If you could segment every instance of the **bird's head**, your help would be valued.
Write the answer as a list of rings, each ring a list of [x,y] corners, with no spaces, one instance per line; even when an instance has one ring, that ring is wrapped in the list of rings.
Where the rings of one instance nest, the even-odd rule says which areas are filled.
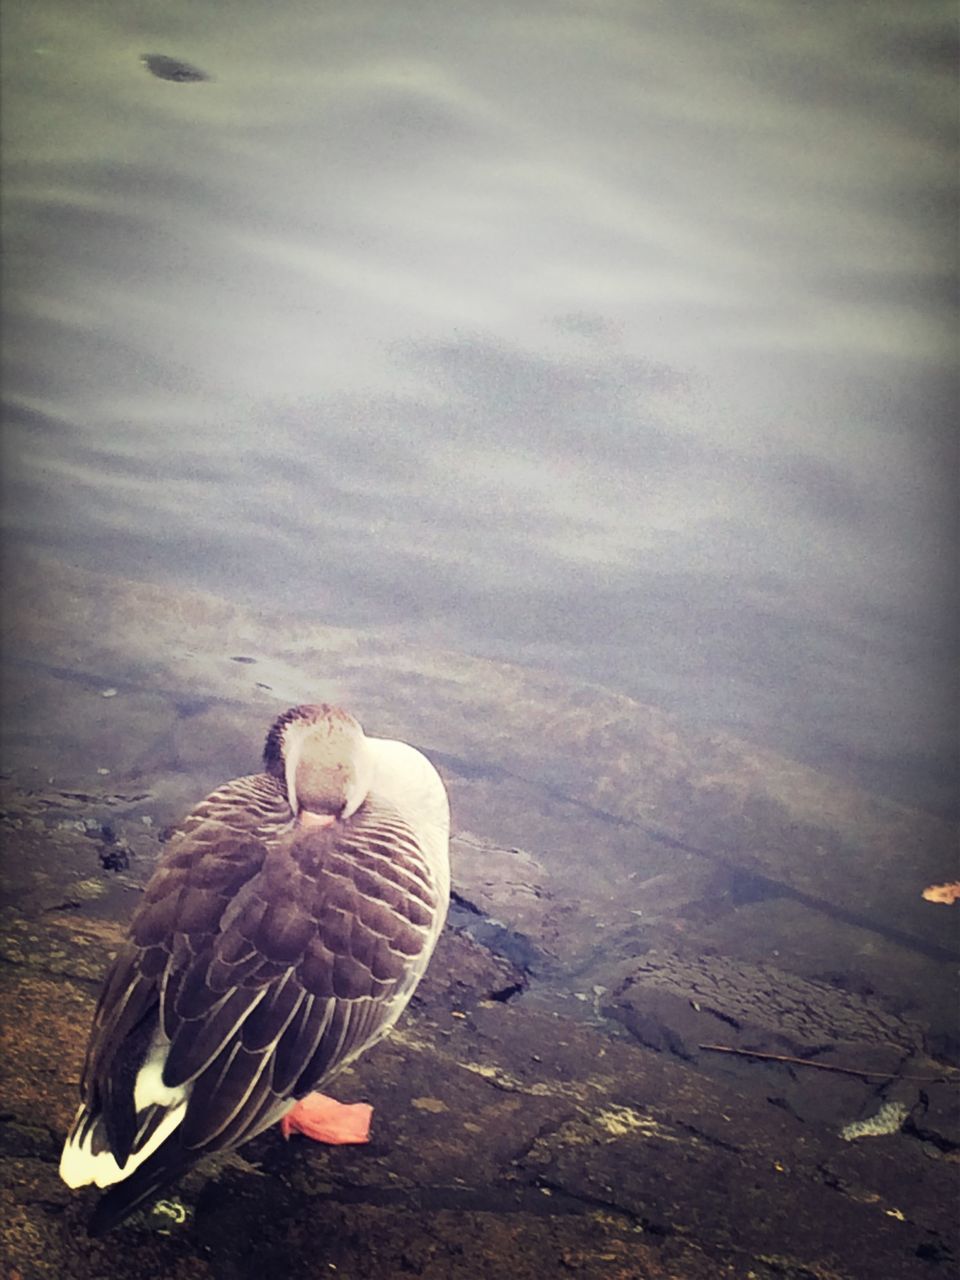
[[[320,704],[295,706],[278,718],[268,734],[264,752],[264,768],[284,787],[291,808],[298,819],[327,821],[349,818],[362,804],[370,789],[373,771],[372,754],[360,724],[347,712],[335,706]]]

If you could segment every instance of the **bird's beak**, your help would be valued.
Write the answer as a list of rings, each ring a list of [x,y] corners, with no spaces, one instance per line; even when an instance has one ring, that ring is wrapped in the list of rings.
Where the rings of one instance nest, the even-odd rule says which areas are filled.
[[[297,823],[301,828],[310,829],[326,827],[333,824],[336,820],[335,815],[329,814],[319,814],[304,809],[299,812],[296,819]]]

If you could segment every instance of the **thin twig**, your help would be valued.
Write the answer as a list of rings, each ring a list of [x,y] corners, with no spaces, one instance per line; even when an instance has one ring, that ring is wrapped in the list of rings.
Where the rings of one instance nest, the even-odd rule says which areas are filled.
[[[711,1044],[699,1044],[698,1049],[789,1064],[845,1074],[865,1079],[876,1078],[893,1078],[912,1082],[935,1083],[945,1080],[943,1075],[937,1077],[900,1075],[895,1071],[867,1071],[818,1062],[793,1056],[754,1051],[727,1046]],[[945,1071],[956,1070],[947,1067]]]

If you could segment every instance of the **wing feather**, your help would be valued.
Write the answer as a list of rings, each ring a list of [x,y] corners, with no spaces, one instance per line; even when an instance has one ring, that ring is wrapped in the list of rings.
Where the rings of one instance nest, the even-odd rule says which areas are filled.
[[[392,1027],[427,964],[443,914],[440,894],[415,835],[393,807],[365,803],[349,821],[317,830],[272,829],[260,810],[263,829],[250,830],[231,812],[249,779],[212,793],[172,842],[133,920],[130,941],[115,963],[101,998],[84,1081],[89,1103],[108,1099],[111,1147],[123,1158],[160,1123],[151,1108],[135,1115],[129,1062],[144,1061],[144,1027],[160,1028],[161,1044],[169,1042],[161,1080],[166,1089],[186,1087],[189,1095],[182,1122],[132,1177],[139,1196],[155,1170],[179,1167],[186,1149],[197,1155],[239,1145],[283,1113],[292,1099],[322,1085]]]
[[[182,1020],[170,1045],[163,1071],[163,1080],[167,1086],[175,1088],[193,1081],[213,1065],[224,1048],[236,1042],[238,1033],[252,1010],[267,996],[268,987],[254,989],[239,987],[226,994],[202,1016],[194,1020]]]
[[[295,971],[291,969],[276,983],[272,984],[265,998],[251,1013],[244,1023],[240,1033],[243,1046],[250,1051],[274,1049],[308,997],[295,978]]]
[[[267,1064],[267,1055],[263,1052],[256,1054],[246,1051],[237,1040],[224,1049],[227,1060],[211,1079],[211,1073],[199,1075],[180,1132],[180,1138],[184,1145],[196,1149],[219,1149],[228,1144],[220,1139],[226,1127],[234,1125],[245,1111],[258,1109],[263,1100],[263,1091],[256,1091]],[[256,1097],[256,1105],[250,1108],[251,1095]],[[265,1088],[269,1093],[269,1082],[265,1082]]]
[[[273,1059],[273,1086],[279,1096],[287,1097],[295,1094],[295,1085],[303,1074],[327,1029],[333,1012],[333,1002],[306,994],[300,1010],[279,1040]]]

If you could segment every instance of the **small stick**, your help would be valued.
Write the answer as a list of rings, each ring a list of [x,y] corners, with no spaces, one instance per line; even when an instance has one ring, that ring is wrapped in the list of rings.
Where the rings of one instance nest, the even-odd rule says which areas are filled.
[[[867,1071],[813,1061],[793,1056],[754,1051],[727,1046],[711,1044],[699,1044],[698,1049],[789,1064],[850,1075],[864,1079],[876,1078],[887,1079],[896,1079],[914,1082],[935,1083],[943,1080],[945,1076],[929,1077],[898,1075],[897,1071]]]

